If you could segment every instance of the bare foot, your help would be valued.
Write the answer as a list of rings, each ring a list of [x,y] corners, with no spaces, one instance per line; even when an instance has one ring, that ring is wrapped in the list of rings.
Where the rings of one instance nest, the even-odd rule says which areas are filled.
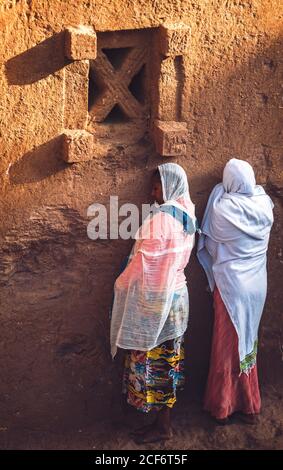
[[[171,439],[173,437],[173,433],[171,429],[164,431],[157,428],[151,428],[149,431],[140,436],[136,436],[135,442],[138,444],[151,443],[163,441]]]

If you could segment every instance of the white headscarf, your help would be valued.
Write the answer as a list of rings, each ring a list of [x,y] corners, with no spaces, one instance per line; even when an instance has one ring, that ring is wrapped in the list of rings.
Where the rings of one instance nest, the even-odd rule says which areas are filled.
[[[226,193],[231,193],[244,194],[247,196],[253,196],[256,185],[256,182],[254,172],[252,166],[246,161],[234,158],[229,160],[224,169],[223,174],[223,187]]]
[[[185,232],[181,223],[169,214],[160,210],[146,218],[138,232],[130,261],[126,268],[116,281],[111,323],[111,351],[114,358],[118,347],[128,349],[147,351],[151,349],[165,341],[182,335],[187,327],[188,313],[176,323],[170,322],[168,318],[176,286],[177,273],[181,272],[188,262],[194,241],[194,236]],[[183,169],[177,164],[168,163],[159,166],[165,204],[169,203],[182,207],[194,221],[194,207],[189,197],[187,177]],[[178,286],[178,289],[186,285],[185,276],[183,286]]]
[[[162,186],[164,203],[171,200],[175,201],[182,197],[189,197],[189,188],[188,183],[187,176],[183,168],[179,165],[175,163],[167,163],[157,166],[160,174]]]
[[[166,163],[158,166],[159,171],[161,180],[163,194],[163,198],[164,202],[161,207],[168,206],[173,206],[183,211],[189,215],[193,220],[196,224],[195,213],[195,207],[191,200],[189,192],[189,186],[187,176],[185,170],[179,165],[175,163]]]
[[[253,169],[248,162],[233,158],[226,164],[223,174],[223,182],[215,186],[208,201],[202,224],[202,233],[198,245],[198,258],[206,272],[212,292],[216,284],[238,335],[239,344],[240,370],[246,372],[255,363],[257,338],[259,324],[265,302],[267,286],[266,263],[266,255],[271,227],[273,223],[273,203],[262,187],[256,185]]]

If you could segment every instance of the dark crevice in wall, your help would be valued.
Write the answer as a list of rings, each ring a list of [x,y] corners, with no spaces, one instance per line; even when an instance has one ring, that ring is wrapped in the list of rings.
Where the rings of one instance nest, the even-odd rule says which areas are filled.
[[[182,56],[177,56],[174,61],[175,72],[176,86],[176,117],[179,122],[181,120],[182,104],[183,87],[184,87],[185,74]]]

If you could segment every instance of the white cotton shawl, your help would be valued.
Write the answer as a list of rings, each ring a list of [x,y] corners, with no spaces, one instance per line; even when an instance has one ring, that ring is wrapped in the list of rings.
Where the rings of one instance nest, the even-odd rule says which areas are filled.
[[[117,279],[114,288],[114,300],[112,312],[110,337],[112,358],[117,353],[117,347],[144,351],[148,351],[165,341],[182,335],[187,328],[188,316],[184,315],[183,320],[177,323],[170,322],[168,317],[176,287],[177,273],[184,269],[188,262],[194,241],[194,235],[185,232],[181,223],[169,214],[157,209],[143,223],[136,235],[136,241],[127,267]],[[178,164],[168,163],[159,166],[164,200],[166,204],[175,205],[185,211],[195,222],[194,206],[190,198],[186,173]]]
[[[267,285],[266,258],[270,232],[273,222],[273,203],[262,187],[256,185],[253,169],[247,162],[233,158],[226,164],[223,175],[223,182],[215,186],[209,198],[201,227],[202,232],[198,244],[198,258],[206,273],[212,292],[216,284],[238,335],[238,346],[241,371],[248,372],[248,368],[246,358],[253,353],[257,338],[259,325],[266,297]]]

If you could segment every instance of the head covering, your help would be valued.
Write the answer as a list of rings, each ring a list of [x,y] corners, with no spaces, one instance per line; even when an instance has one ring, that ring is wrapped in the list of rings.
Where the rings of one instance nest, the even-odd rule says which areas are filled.
[[[226,193],[233,193],[244,194],[250,196],[254,194],[256,183],[254,171],[251,165],[247,162],[239,159],[233,158],[226,165],[223,172],[223,187]]]
[[[223,182],[215,186],[209,198],[202,223],[202,233],[198,245],[198,258],[206,273],[212,292],[216,284],[238,335],[239,343],[240,370],[247,373],[255,362],[258,328],[266,297],[266,255],[271,227],[273,223],[273,203],[262,187],[256,185],[254,172],[250,164],[242,160],[233,158],[226,164],[223,174]]]
[[[190,218],[192,213],[194,215],[194,205],[191,200],[189,192],[189,186],[187,176],[185,170],[179,165],[175,163],[166,163],[158,166],[158,168],[160,175],[162,187],[164,204],[161,205],[161,210],[176,208],[178,212],[179,211],[184,211]],[[174,215],[176,212],[174,210]],[[194,216],[193,219],[196,220]]]
[[[165,203],[171,200],[175,201],[182,197],[189,197],[189,187],[188,183],[187,176],[183,168],[179,165],[175,163],[167,163],[157,166],[160,174],[163,192],[163,198]]]
[[[171,204],[184,210],[194,219],[194,206],[189,197],[187,176],[185,172],[178,164],[167,163],[159,167],[165,203],[147,217],[136,235],[136,242],[131,253],[129,264],[115,282],[115,294],[111,322],[111,348],[112,356],[116,356],[117,347],[128,349],[147,351],[167,340],[175,338],[183,334],[187,326],[188,316],[184,316],[179,322],[170,322],[168,317],[176,288],[183,288],[186,284],[185,277],[183,271],[188,262],[194,241],[194,235],[183,230],[183,224],[161,208],[167,204]]]

